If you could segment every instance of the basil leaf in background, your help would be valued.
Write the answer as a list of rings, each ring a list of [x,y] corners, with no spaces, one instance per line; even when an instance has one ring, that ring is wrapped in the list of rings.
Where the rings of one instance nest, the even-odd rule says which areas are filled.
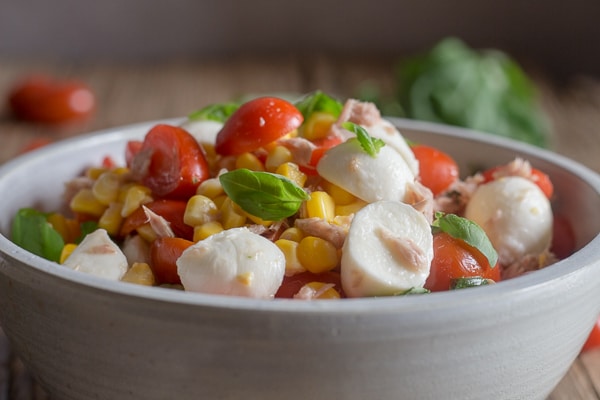
[[[337,117],[340,115],[344,105],[339,101],[321,91],[318,90],[306,96],[295,104],[295,105],[302,114],[305,121],[315,112],[323,112],[331,114]]]
[[[405,60],[398,65],[398,96],[401,105],[409,118],[436,122],[466,127],[488,133],[509,137],[543,147],[547,147],[550,127],[549,119],[539,105],[535,86],[519,65],[505,53],[495,49],[475,51],[456,38],[446,38],[428,52]]]
[[[411,295],[425,294],[432,293],[428,289],[420,287],[413,287],[411,288],[406,290],[402,292],[396,294],[394,294],[398,296]]]
[[[188,115],[188,119],[193,121],[200,120],[210,120],[220,122],[224,122],[239,108],[239,104],[235,103],[222,103],[220,104],[212,104],[207,106]]]
[[[498,260],[498,255],[491,243],[484,230],[478,225],[472,221],[454,214],[445,214],[437,212],[432,225],[434,229],[438,229],[446,233],[455,238],[463,240],[471,246],[479,250],[488,260],[491,267],[494,268]]]
[[[80,244],[81,242],[88,234],[93,232],[98,229],[98,222],[94,221],[85,221],[80,224],[80,233],[79,237],[75,240],[75,244]]]
[[[226,194],[245,211],[264,220],[277,221],[296,214],[303,202],[310,197],[303,189],[290,180],[281,175],[265,172],[258,172],[241,168],[220,175],[219,179]]]
[[[365,128],[357,124],[347,121],[342,124],[342,127],[355,134],[359,143],[361,147],[366,153],[372,157],[376,157],[381,147],[385,146],[385,142],[378,138],[374,138],[369,134]]]
[[[494,281],[480,277],[466,277],[462,278],[458,278],[451,281],[450,288],[451,290],[455,290],[473,287],[488,285]]]
[[[61,235],[48,223],[46,214],[31,208],[25,208],[18,211],[13,221],[11,236],[13,242],[24,249],[32,253],[52,261],[58,262],[64,245],[64,241]]]

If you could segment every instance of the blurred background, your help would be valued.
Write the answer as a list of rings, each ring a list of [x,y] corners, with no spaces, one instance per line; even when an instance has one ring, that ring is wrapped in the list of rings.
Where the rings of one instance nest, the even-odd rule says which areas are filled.
[[[129,62],[177,59],[228,57],[243,54],[359,54],[364,57],[377,56],[401,56],[428,48],[445,36],[458,36],[474,47],[496,47],[506,50],[524,62],[532,62],[557,79],[563,80],[575,74],[600,74],[600,0],[517,0],[503,1],[457,0],[450,1],[436,0],[405,1],[399,0],[307,0],[301,1],[247,0],[105,0],[101,1],[71,0],[0,0],[0,57],[12,57],[82,61],[116,60]]]

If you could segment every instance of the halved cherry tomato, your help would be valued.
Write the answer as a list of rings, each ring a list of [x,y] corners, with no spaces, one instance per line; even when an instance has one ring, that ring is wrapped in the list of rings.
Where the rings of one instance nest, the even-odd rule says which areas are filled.
[[[227,120],[217,136],[215,147],[216,152],[222,155],[237,155],[253,151],[297,129],[303,121],[303,117],[300,111],[292,104],[285,100],[274,97],[261,97],[249,101],[240,106]]]
[[[311,282],[316,282],[331,283],[335,285],[334,289],[338,291],[343,298],[344,296],[341,284],[341,278],[338,272],[331,271],[319,274],[315,274],[307,271],[290,276],[286,276],[275,295],[276,298],[293,298],[304,285]]]
[[[95,107],[95,97],[91,89],[81,82],[73,80],[60,80],[42,76],[32,76],[15,85],[8,98],[9,104],[14,115],[20,119],[34,122],[47,123],[63,123],[88,117],[93,111]]]
[[[549,200],[552,197],[554,189],[552,182],[549,176],[540,170],[535,168],[531,168],[531,181],[535,182]],[[483,172],[484,182],[488,182],[494,180],[494,175],[497,170],[503,166],[498,166],[489,169]]]
[[[168,221],[173,232],[177,236],[189,240],[193,239],[193,227],[185,224],[183,219],[187,202],[182,200],[159,199],[143,205],[152,211],[163,218]],[[120,236],[125,237],[134,230],[147,222],[147,217],[141,207],[125,218],[120,230]]]
[[[443,192],[459,178],[459,169],[457,164],[453,158],[447,154],[433,147],[419,144],[411,146],[413,152],[419,163],[419,174],[421,183],[432,191],[434,196]]]
[[[553,232],[552,241],[550,249],[560,260],[571,255],[576,250],[576,242],[574,230],[569,220],[565,216],[555,213],[553,220]]]
[[[139,140],[131,140],[126,143],[125,154],[125,160],[127,167],[131,168],[132,166],[132,162],[136,154],[138,154],[141,149],[143,145],[143,141]]]
[[[192,241],[186,240],[181,238],[167,237],[161,237],[153,241],[150,247],[150,266],[158,283],[175,284],[181,283],[180,278],[177,272],[176,260],[181,256],[182,252],[192,245]]]
[[[482,253],[462,240],[455,238],[444,232],[434,233],[433,242],[434,256],[431,266],[430,274],[426,281],[424,287],[432,291],[444,291],[449,290],[454,279],[473,277],[480,277],[486,279],[490,279],[496,282],[500,280],[500,270],[499,266],[490,267],[488,260]]]
[[[199,184],[209,177],[209,167],[202,148],[192,135],[180,127],[163,124],[159,124],[153,127],[146,135],[141,147],[132,160],[132,169],[134,173],[142,176],[141,180],[143,184],[150,188],[156,196],[170,198],[188,198],[194,195]]]

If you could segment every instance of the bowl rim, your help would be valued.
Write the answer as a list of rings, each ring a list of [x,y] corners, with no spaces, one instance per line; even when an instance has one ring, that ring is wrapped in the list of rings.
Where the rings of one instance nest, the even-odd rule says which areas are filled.
[[[117,282],[85,274],[66,268],[56,268],[56,264],[26,251],[13,243],[4,235],[0,233],[0,252],[3,258],[13,258],[39,273],[47,274],[67,284],[79,285],[85,288],[136,299],[184,305],[255,311],[294,313],[338,313],[391,312],[455,308],[465,304],[481,303],[490,304],[504,298],[514,299],[520,296],[528,296],[538,290],[582,269],[589,268],[599,261],[594,260],[594,249],[600,249],[600,233],[571,256],[543,269],[488,286],[458,292],[452,291],[430,293],[426,295],[371,298],[355,298],[336,301],[302,301],[287,299],[274,299],[270,300],[197,293]],[[600,175],[576,161],[554,152],[508,138],[487,134],[482,134],[478,131],[431,122],[411,120],[402,118],[386,118],[400,130],[423,131],[499,146],[521,153],[530,154],[554,164],[579,177],[592,187],[600,197]],[[23,165],[42,157],[78,146],[88,147],[92,144],[123,140],[134,132],[142,131],[158,123],[181,124],[186,118],[172,118],[141,122],[94,131],[62,140],[14,158],[0,166],[0,180]]]

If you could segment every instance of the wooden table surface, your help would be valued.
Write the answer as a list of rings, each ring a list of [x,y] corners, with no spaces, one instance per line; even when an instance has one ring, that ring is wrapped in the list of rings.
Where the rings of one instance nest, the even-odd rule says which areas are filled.
[[[93,117],[87,121],[68,126],[58,127],[40,126],[13,120],[4,104],[0,102],[0,164],[17,155],[26,144],[38,137],[55,140],[95,130],[148,120],[182,116],[207,104],[232,99],[244,94],[273,93],[303,93],[318,89],[342,98],[355,95],[358,86],[365,81],[373,81],[389,89],[393,87],[393,59],[370,60],[339,58],[335,59],[319,56],[307,58],[289,56],[269,59],[235,58],[216,61],[172,61],[150,65],[92,64],[62,63],[58,60],[37,62],[29,60],[0,60],[0,100],[6,97],[9,89],[17,80],[30,73],[44,73],[59,77],[69,77],[83,80],[95,91],[97,102],[97,110]],[[600,173],[600,77],[574,77],[559,85],[546,78],[537,78],[539,70],[535,74],[542,98],[542,105],[550,114],[554,128],[553,147],[555,151],[575,159]],[[579,356],[567,374],[548,399],[554,400],[589,400],[600,399],[600,351],[592,351]],[[48,398],[20,362],[17,354],[12,353],[8,341],[0,329],[0,400],[36,400]]]

